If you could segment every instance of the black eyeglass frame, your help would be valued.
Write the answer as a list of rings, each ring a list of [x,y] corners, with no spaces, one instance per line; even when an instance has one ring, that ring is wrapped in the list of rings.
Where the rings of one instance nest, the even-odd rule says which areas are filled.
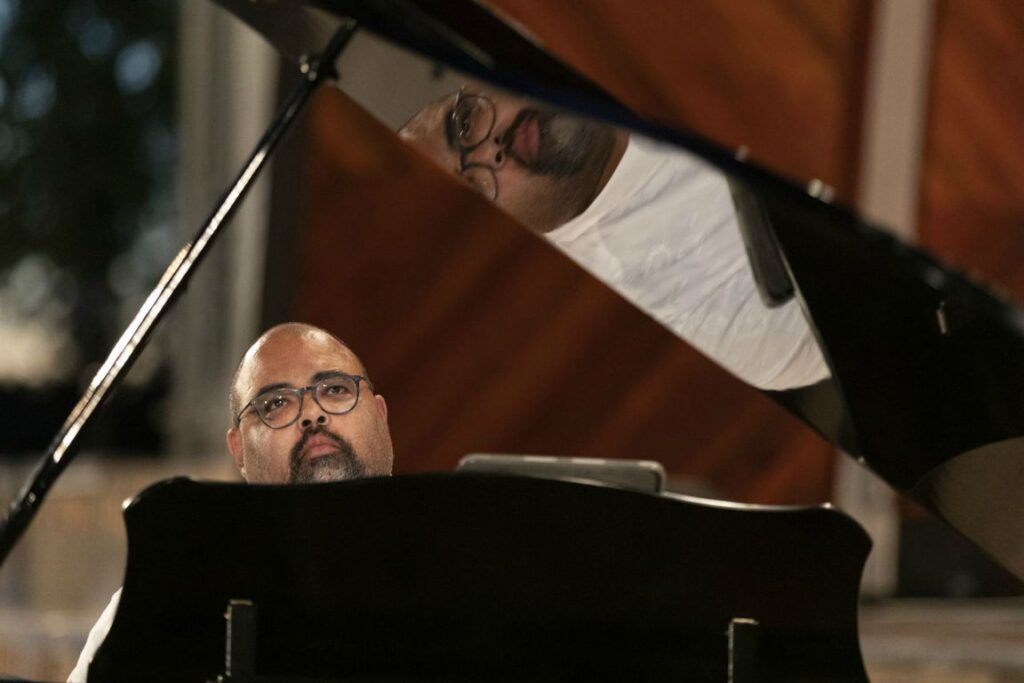
[[[353,375],[346,373],[337,373],[312,385],[301,387],[283,387],[270,391],[290,392],[298,395],[299,402],[295,417],[285,424],[277,426],[269,425],[254,403],[259,397],[268,392],[262,392],[249,401],[237,414],[234,421],[235,428],[239,428],[241,419],[245,412],[252,408],[264,425],[271,429],[282,429],[292,425],[298,420],[302,413],[304,394],[309,393],[318,407],[325,412],[332,415],[344,415],[354,410],[358,405],[361,393],[361,383],[365,382],[371,393],[376,393],[371,381],[366,375]],[[338,379],[339,378],[347,378],[354,381],[356,387],[354,400],[350,408],[342,411],[332,411],[323,406],[317,397],[316,389],[325,384]]]
[[[495,106],[492,100],[484,95],[473,93],[466,93],[464,88],[460,88],[457,93],[451,115],[451,126],[454,133],[454,139],[459,158],[459,165],[458,176],[466,178],[465,172],[470,169],[483,169],[491,175],[493,193],[482,193],[491,201],[495,201],[498,196],[498,183],[495,169],[487,164],[479,163],[465,163],[466,156],[485,142],[493,132],[497,117]],[[463,140],[457,118],[460,110],[460,105],[471,99],[477,100],[485,105],[490,117],[490,121],[484,134],[475,142],[468,144]]]

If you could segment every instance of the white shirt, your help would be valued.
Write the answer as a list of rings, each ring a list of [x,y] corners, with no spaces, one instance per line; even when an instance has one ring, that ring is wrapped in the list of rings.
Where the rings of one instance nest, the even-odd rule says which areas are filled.
[[[712,166],[676,148],[633,136],[609,181],[589,207],[577,217],[545,235],[550,242],[657,321],[742,380],[762,389],[780,390],[812,384],[828,377],[830,372],[796,299],[774,309],[762,304],[748,261],[730,191],[724,175]]]
[[[68,677],[68,683],[86,683],[88,668],[100,645],[106,637],[111,627],[121,594],[121,589],[118,589],[113,595],[110,601],[89,633],[86,643],[74,668]]]

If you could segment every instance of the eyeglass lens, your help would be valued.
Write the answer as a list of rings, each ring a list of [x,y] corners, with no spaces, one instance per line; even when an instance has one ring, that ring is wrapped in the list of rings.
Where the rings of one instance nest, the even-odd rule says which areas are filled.
[[[461,145],[465,148],[470,148],[482,143],[490,133],[493,127],[495,119],[495,112],[493,106],[487,99],[472,94],[462,94],[453,113],[454,126]]]
[[[263,422],[273,428],[286,426],[297,419],[301,406],[303,389],[282,388],[266,392],[255,399],[253,405]],[[319,382],[311,391],[316,402],[326,413],[341,414],[352,410],[356,404],[358,393],[358,379],[346,376],[340,376]]]
[[[492,103],[486,98],[479,96],[460,92],[452,116],[454,127],[461,153],[459,176],[474,189],[492,201],[497,199],[497,180],[493,169],[486,165],[470,163],[466,165],[464,157],[467,153],[484,142],[493,130],[496,114]]]

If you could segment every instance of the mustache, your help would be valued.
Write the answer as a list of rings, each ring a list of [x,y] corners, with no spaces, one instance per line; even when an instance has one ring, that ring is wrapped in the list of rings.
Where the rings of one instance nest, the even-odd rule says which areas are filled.
[[[521,108],[498,141],[505,155],[530,174],[558,178],[564,178],[575,175],[584,170],[589,154],[597,144],[598,128],[583,123],[574,117],[556,109],[533,107]],[[523,159],[516,154],[513,144],[520,127],[530,120],[535,121],[540,135],[540,143],[537,158],[531,161]]]
[[[338,457],[342,460],[351,463],[354,469],[360,469],[361,465],[351,444],[348,440],[330,431],[323,425],[318,425],[303,432],[302,436],[292,448],[289,461],[290,479],[291,484],[297,482],[303,469],[304,462],[302,457],[302,453],[308,442],[313,436],[322,435],[328,438],[337,446],[339,453],[332,456],[322,456],[325,458]]]
[[[511,123],[497,142],[502,148],[505,154],[521,165],[528,167],[528,163],[516,155],[512,147],[513,142],[519,129],[528,119],[533,118],[537,120],[543,130],[544,124],[555,114],[552,112],[544,112],[538,109],[529,107],[523,107],[516,115]]]
[[[499,144],[507,147],[514,139],[519,127],[528,119],[532,117],[541,118],[541,113],[537,108],[521,108],[500,139]]]

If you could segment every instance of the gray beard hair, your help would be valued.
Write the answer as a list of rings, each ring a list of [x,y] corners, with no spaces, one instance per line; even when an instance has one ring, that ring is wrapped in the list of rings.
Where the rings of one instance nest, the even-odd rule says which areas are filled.
[[[292,449],[290,460],[289,484],[342,481],[366,477],[366,467],[357,456],[350,442],[344,438],[328,431],[322,425],[304,433],[302,438]],[[338,450],[315,458],[308,459],[302,458],[302,450],[309,438],[316,434],[323,434],[336,443]]]
[[[540,155],[534,163],[526,165],[527,170],[535,174],[560,178],[564,178],[578,174],[588,168],[588,163],[595,157],[595,150],[601,143],[602,130],[592,125],[561,115],[541,117],[541,144]]]
[[[592,175],[601,171],[596,165],[602,164],[614,143],[613,129],[609,125],[600,124],[545,108],[530,108],[520,111],[506,135],[510,139],[521,125],[531,116],[536,118],[540,131],[540,147],[538,157],[531,162],[518,158],[510,147],[505,151],[528,173],[562,179],[588,172]]]

